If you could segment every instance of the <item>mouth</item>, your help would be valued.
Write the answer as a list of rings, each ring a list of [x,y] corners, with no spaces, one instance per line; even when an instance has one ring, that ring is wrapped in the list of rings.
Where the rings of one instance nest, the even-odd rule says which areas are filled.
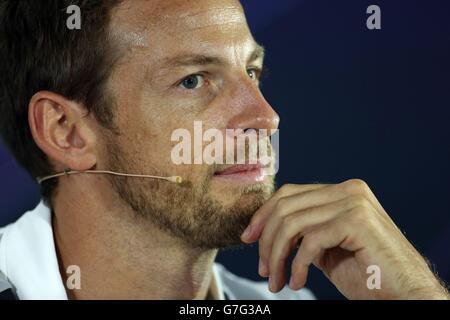
[[[214,172],[214,178],[218,179],[239,182],[263,182],[266,175],[266,172],[270,165],[263,166],[262,164],[244,164],[240,165],[234,165],[222,170]]]

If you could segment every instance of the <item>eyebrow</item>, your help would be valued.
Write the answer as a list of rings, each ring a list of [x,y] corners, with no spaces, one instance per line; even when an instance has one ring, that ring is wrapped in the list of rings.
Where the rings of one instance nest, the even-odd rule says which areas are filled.
[[[227,65],[226,61],[220,57],[214,56],[210,56],[198,54],[192,55],[181,55],[171,58],[167,59],[164,63],[164,67],[177,67],[196,66],[215,65],[222,66]],[[253,62],[259,59],[264,59],[265,53],[265,49],[262,45],[257,44],[255,48],[252,52],[247,62],[248,63]]]
[[[253,62],[260,59],[263,60],[264,60],[265,54],[265,48],[261,45],[257,44],[256,47],[252,53],[248,61],[248,63]]]

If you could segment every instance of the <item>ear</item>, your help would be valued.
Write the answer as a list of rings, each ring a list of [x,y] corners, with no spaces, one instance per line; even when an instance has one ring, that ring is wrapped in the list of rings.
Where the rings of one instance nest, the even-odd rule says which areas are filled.
[[[87,112],[84,106],[52,92],[44,91],[40,91],[33,96],[29,103],[28,116],[29,123],[32,135],[37,144],[55,165],[55,170],[59,172],[68,169],[77,170],[81,171],[90,169],[95,166],[97,159],[94,146],[96,139],[95,133],[91,129],[89,125],[89,117],[86,117]]]

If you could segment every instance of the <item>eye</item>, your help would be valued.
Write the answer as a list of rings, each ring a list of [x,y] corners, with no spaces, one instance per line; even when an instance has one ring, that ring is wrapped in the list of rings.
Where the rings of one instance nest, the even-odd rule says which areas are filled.
[[[195,74],[187,77],[183,80],[181,81],[180,85],[186,89],[191,90],[193,90],[199,88],[203,86],[205,82],[204,76],[199,74]]]
[[[260,70],[255,68],[249,68],[251,69],[247,69],[247,72],[250,78],[254,80],[258,80],[259,78]]]

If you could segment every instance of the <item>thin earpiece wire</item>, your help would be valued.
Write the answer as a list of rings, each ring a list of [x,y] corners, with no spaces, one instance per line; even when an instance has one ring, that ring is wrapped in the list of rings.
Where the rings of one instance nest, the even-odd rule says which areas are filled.
[[[80,171],[70,170],[66,170],[66,171],[51,175],[37,178],[37,182],[40,184],[45,181],[63,176],[67,176],[77,174],[106,174],[110,175],[127,177],[144,178],[150,178],[164,180],[175,183],[179,184],[183,181],[182,177],[178,176],[165,177],[148,175],[132,174],[121,173],[105,170],[90,170]]]

